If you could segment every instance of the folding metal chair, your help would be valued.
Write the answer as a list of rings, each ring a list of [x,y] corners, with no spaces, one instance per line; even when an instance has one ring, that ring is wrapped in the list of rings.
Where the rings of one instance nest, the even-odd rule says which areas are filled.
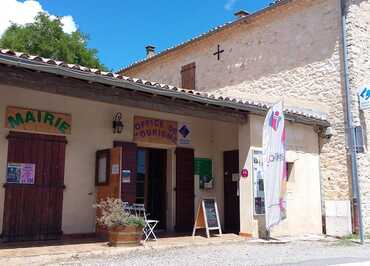
[[[145,209],[144,204],[133,204],[132,207],[134,210],[136,215],[144,218],[145,222],[145,225],[143,230],[145,237],[144,241],[148,240],[152,235],[153,240],[157,240],[157,238],[154,232],[154,230],[156,226],[159,222],[158,220],[153,220],[147,219],[147,214]]]
[[[135,212],[134,214],[133,209],[128,202],[123,202],[123,206],[122,206],[125,211],[132,215],[135,215]]]

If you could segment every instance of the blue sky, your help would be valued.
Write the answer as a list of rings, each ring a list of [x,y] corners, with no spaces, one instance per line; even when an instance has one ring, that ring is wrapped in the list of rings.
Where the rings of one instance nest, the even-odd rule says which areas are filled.
[[[184,1],[174,0],[107,0],[103,1],[91,0],[38,0],[44,9],[51,14],[59,16],[71,15],[80,30],[89,34],[90,38],[89,46],[99,49],[99,57],[104,64],[115,70],[145,56],[145,45],[150,44],[156,46],[156,50],[159,51],[206,31],[213,27],[234,19],[233,12],[242,9],[251,12],[258,10],[268,5],[273,0],[188,0]]]

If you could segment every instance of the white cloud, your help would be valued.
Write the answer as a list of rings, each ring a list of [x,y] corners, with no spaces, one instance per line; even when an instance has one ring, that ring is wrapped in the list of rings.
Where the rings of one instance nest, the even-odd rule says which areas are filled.
[[[20,2],[16,0],[1,0],[0,19],[0,37],[6,30],[10,26],[12,22],[18,24],[23,25],[27,23],[31,23],[34,21],[34,17],[40,12],[44,12],[48,14],[53,18],[57,17],[49,14],[46,10],[44,10],[39,2],[35,0],[27,0],[23,2]],[[77,28],[72,16],[68,15],[60,18],[63,25],[63,32],[70,33],[76,30]]]
[[[77,30],[77,28],[72,16],[68,15],[69,16],[65,16],[61,17],[61,21],[63,25],[63,31],[70,34],[71,33]]]
[[[224,6],[225,10],[230,11],[238,0],[227,0],[227,1]]]

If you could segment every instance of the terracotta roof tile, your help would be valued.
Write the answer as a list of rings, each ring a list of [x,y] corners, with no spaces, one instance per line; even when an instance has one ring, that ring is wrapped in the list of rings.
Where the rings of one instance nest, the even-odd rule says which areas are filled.
[[[259,101],[241,99],[214,93],[208,93],[203,91],[189,90],[165,84],[124,76],[116,73],[100,71],[101,70],[86,67],[75,64],[68,64],[61,61],[43,57],[30,55],[23,53],[16,52],[6,49],[0,49],[0,55],[8,55],[7,59],[0,57],[0,63],[8,63],[13,62],[15,66],[22,67],[22,65],[14,63],[19,59],[24,60],[25,67],[34,61],[33,65],[37,64],[37,66],[52,66],[50,67],[65,69],[84,76],[83,72],[87,72],[93,78],[103,77],[122,82],[123,81],[139,85],[144,85],[146,91],[157,95],[160,91],[167,92],[176,92],[175,98],[181,98],[180,95],[191,95],[194,101],[199,100],[208,100],[209,104],[222,106],[223,103],[233,104],[226,106],[234,109],[254,111],[255,110],[260,112],[265,111],[273,104]],[[285,112],[289,115],[297,115],[303,117],[312,119],[319,123],[328,125],[326,114],[312,110],[306,109],[285,108]],[[40,71],[48,72],[44,69]]]

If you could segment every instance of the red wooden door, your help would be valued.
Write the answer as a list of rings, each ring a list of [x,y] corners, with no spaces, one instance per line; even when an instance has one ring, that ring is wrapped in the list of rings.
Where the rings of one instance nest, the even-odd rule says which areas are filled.
[[[19,241],[36,240],[57,239],[61,237],[62,233],[61,229],[64,181],[65,150],[66,140],[64,136],[51,136],[47,135],[10,132],[8,139],[8,163],[28,163],[35,164],[35,184],[17,184],[5,183],[5,195],[3,229],[3,237],[5,241]]]
[[[121,167],[120,165],[121,161],[122,151],[120,147],[110,149],[100,150],[96,152],[96,175],[95,179],[96,189],[96,200],[98,203],[102,200],[106,200],[108,198],[121,198],[121,175],[120,171]],[[108,238],[107,237],[107,227],[96,224],[96,231],[98,236],[104,239]],[[97,210],[96,212],[97,218],[101,216],[100,210]]]
[[[232,180],[232,174],[239,174],[239,153],[237,149],[232,151],[225,151],[223,161],[224,159],[224,227],[224,231],[227,232],[239,233],[240,227],[240,222],[239,199],[237,192],[238,186],[238,182]]]
[[[177,148],[176,151],[176,231],[183,232],[191,232],[193,228],[194,222],[194,150],[186,148]]]
[[[121,197],[122,201],[131,203],[136,203],[136,184],[137,162],[137,147],[136,143],[126,142],[114,141],[114,147],[122,147],[122,158],[121,156],[122,161],[121,170],[130,170],[130,183],[121,183]]]

